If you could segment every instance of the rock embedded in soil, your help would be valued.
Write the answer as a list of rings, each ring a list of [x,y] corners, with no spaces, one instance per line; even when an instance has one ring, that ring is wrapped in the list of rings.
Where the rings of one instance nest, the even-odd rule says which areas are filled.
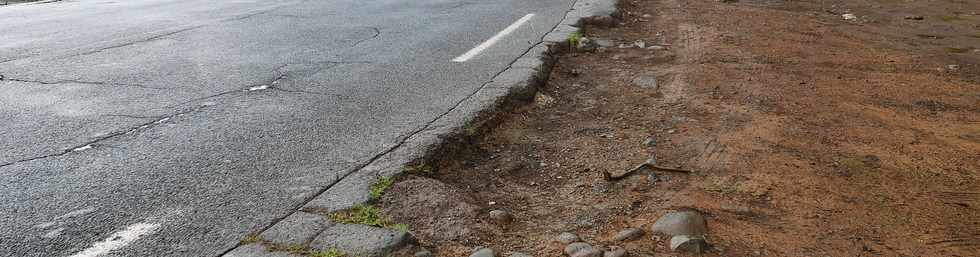
[[[619,241],[631,241],[640,237],[644,235],[645,233],[642,229],[636,228],[629,228],[619,232],[614,238],[614,240]]]
[[[492,210],[494,211],[490,211],[489,215],[492,220],[501,224],[508,224],[512,222],[513,221],[513,217],[509,212],[502,210]]]
[[[591,248],[589,249],[583,249],[579,251],[572,254],[571,257],[602,257],[603,253],[604,252],[598,249]]]
[[[684,210],[666,214],[657,220],[651,227],[651,232],[663,234],[670,236],[683,235],[703,235],[707,233],[706,223],[703,217],[699,212],[692,210]]]
[[[656,76],[651,74],[644,74],[646,75],[641,75],[634,78],[631,83],[635,86],[646,89],[656,90],[658,89],[658,85]]]
[[[602,256],[605,257],[622,257],[626,256],[627,252],[626,249],[618,246],[611,246],[609,249],[604,252]]]
[[[434,255],[428,250],[422,250],[417,252],[413,255],[416,257],[433,257]]]
[[[489,248],[482,248],[469,255],[469,257],[496,257],[496,253],[493,249]]]
[[[520,252],[515,252],[508,256],[511,257],[533,257],[532,255]]]
[[[580,251],[588,250],[592,250],[593,248],[590,244],[582,242],[575,242],[568,245],[564,248],[564,253],[567,255],[572,256],[576,253]]]
[[[706,241],[703,236],[676,235],[672,237],[670,241],[670,250],[677,252],[685,252],[697,254],[703,253],[707,249],[708,245]]]
[[[564,244],[569,244],[577,242],[580,240],[578,236],[572,233],[568,232],[564,232],[560,234],[559,234],[557,238],[558,241]]]

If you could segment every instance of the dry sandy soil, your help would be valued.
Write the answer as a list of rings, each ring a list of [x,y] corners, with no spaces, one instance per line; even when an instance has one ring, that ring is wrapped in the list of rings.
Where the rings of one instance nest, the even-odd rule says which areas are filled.
[[[665,49],[609,48],[592,52],[576,51],[563,56],[534,103],[513,112],[501,124],[454,160],[430,164],[434,169],[402,177],[381,200],[387,214],[397,221],[410,224],[420,243],[441,256],[467,256],[475,247],[489,246],[504,254],[517,251],[543,256],[561,256],[561,245],[553,241],[559,232],[573,231],[595,246],[617,245],[627,248],[632,256],[688,256],[673,252],[650,235],[625,244],[610,239],[623,228],[640,227],[645,229],[664,213],[682,208],[696,208],[707,215],[711,248],[706,256],[980,256],[980,49],[980,1],[958,0],[802,0],[725,2],[714,0],[626,0],[624,23],[614,28],[589,28],[585,36],[632,44],[636,39]],[[611,182],[602,173],[620,174],[652,158],[660,165],[691,172],[641,171]],[[486,214],[493,209],[507,210],[516,217],[512,224],[496,224]],[[639,87],[631,81],[640,76],[656,76],[658,87]],[[853,14],[858,18],[845,21],[842,14]]]

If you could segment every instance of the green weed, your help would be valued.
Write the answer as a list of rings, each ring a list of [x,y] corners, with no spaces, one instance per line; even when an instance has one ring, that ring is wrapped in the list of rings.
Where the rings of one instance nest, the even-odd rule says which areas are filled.
[[[372,201],[380,199],[380,198],[389,187],[394,183],[394,179],[389,177],[382,177],[370,187],[370,196]]]

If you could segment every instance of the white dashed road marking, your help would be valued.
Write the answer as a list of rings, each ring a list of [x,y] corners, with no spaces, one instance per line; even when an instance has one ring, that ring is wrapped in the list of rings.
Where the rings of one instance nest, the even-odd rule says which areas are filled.
[[[506,28],[487,40],[465,53],[457,57],[452,60],[454,62],[465,62],[474,57],[480,53],[494,44],[502,38],[511,33],[536,15],[532,13],[533,14],[528,14],[516,21]]]

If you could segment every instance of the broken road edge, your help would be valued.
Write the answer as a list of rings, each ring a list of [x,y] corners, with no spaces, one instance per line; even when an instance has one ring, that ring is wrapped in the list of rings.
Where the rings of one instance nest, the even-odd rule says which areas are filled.
[[[568,39],[577,34],[581,34],[586,25],[604,27],[615,26],[621,18],[619,0],[576,0],[561,22],[522,55],[471,94],[421,129],[407,136],[401,143],[371,160],[368,164],[347,174],[338,181],[287,214],[248,236],[232,248],[225,251],[220,256],[231,257],[300,256],[304,255],[327,256],[386,256],[406,245],[414,243],[411,234],[404,230],[359,224],[343,224],[334,222],[329,215],[368,204],[376,199],[371,195],[376,183],[419,169],[431,169],[430,164],[453,158],[463,149],[483,136],[499,124],[505,113],[532,102],[539,87],[547,83],[558,56],[572,49]]]

